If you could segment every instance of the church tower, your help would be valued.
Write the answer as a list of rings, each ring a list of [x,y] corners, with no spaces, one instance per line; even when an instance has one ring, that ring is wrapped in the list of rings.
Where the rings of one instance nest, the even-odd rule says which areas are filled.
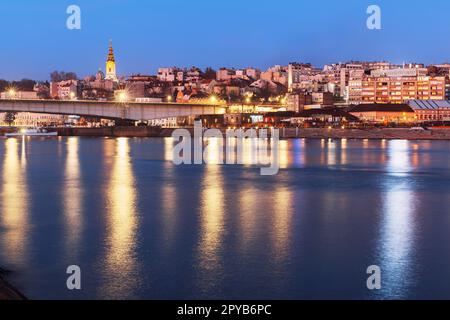
[[[116,73],[116,66],[113,48],[112,45],[112,41],[110,41],[109,47],[109,51],[106,63],[106,75],[105,79],[114,81],[118,81],[118,79]]]

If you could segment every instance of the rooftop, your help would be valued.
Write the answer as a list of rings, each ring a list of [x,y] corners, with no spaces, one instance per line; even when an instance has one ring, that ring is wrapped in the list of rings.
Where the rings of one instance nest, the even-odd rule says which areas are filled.
[[[415,110],[429,110],[446,109],[450,109],[450,101],[444,100],[412,100],[408,102],[408,103],[411,108]]]
[[[409,105],[405,104],[361,104],[350,108],[347,112],[414,112],[412,108]]]

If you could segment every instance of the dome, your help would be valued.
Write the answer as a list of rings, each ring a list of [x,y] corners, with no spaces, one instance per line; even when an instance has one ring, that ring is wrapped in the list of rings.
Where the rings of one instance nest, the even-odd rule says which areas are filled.
[[[104,80],[105,76],[101,69],[99,69],[96,75],[96,80]]]

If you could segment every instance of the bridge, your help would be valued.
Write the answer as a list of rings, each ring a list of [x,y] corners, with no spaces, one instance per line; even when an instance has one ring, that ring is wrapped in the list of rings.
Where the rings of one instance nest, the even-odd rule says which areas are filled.
[[[108,119],[119,119],[139,121],[143,121],[175,117],[223,114],[226,112],[227,106],[223,105],[205,104],[169,103],[149,103],[98,101],[66,100],[30,100],[0,99],[0,112],[22,112],[39,113],[83,116],[98,117]]]

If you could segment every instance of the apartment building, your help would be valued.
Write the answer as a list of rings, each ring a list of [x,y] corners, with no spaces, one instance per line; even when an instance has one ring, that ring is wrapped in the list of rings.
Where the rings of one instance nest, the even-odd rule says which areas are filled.
[[[417,76],[419,77],[366,77],[362,80],[361,103],[404,103],[410,100],[445,100],[446,94],[446,77]],[[356,82],[355,85],[351,90],[358,90]]]
[[[297,63],[290,63],[288,67],[288,88],[291,93],[294,90],[302,88],[302,83],[311,81],[311,78],[321,73],[321,70],[314,68],[311,64]]]
[[[342,65],[340,69],[340,96],[348,99],[349,93],[348,89],[349,87],[350,75],[355,73],[355,71],[364,73],[364,66],[361,64],[345,64],[347,65]]]
[[[176,67],[166,67],[164,68],[159,68],[157,77],[159,81],[166,82],[183,81],[184,79],[184,71]]]
[[[268,69],[267,71],[261,73],[261,74],[260,78],[263,80],[276,82],[281,84],[285,86],[288,86],[288,74],[287,69],[288,68],[277,65]]]
[[[216,73],[216,80],[219,81],[225,81],[230,80],[236,77],[236,70],[232,69],[224,68],[220,68]]]
[[[349,71],[348,81],[348,85],[346,94],[345,99],[347,101],[351,104],[357,104],[361,102],[362,100],[362,95],[363,81],[365,74],[364,70],[358,69],[354,70]]]
[[[290,93],[287,98],[287,111],[295,112],[299,112],[305,109],[305,105],[310,105],[313,103],[312,96],[311,94],[304,92],[299,92],[297,93]]]

